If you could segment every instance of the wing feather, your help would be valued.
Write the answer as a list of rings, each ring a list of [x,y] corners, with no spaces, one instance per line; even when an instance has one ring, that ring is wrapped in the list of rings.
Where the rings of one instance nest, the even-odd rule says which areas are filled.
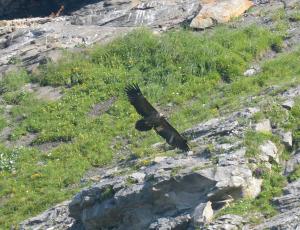
[[[159,126],[158,126],[154,128],[157,133],[165,139],[166,139],[167,143],[184,151],[189,151],[189,147],[187,144],[187,140],[182,137],[175,128],[170,125],[166,119],[162,118]]]
[[[136,110],[141,116],[146,117],[147,117],[156,113],[158,113],[156,109],[151,105],[143,95],[138,85],[136,84],[132,84],[134,85],[128,85],[125,89],[125,91],[130,102],[135,108]]]

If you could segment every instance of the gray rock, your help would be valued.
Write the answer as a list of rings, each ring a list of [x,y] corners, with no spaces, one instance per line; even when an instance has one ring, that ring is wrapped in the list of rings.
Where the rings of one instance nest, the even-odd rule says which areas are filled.
[[[256,74],[258,72],[253,68],[251,68],[247,70],[243,73],[244,76],[249,77],[250,77]]]
[[[168,27],[176,25],[194,17],[200,11],[200,2],[196,0],[185,0],[175,2],[166,0],[130,1],[126,0],[114,1],[107,1],[101,1],[97,3],[88,5],[80,10],[74,12],[71,18],[71,23],[75,25],[92,25],[116,27],[134,27],[138,26],[161,27]]]
[[[22,230],[33,230],[54,229],[61,230],[64,229],[68,229],[73,226],[73,230],[75,230],[75,221],[73,218],[69,217],[69,213],[68,206],[70,201],[66,201],[53,207],[41,214],[33,218],[27,220],[21,223],[19,229]]]
[[[243,75],[247,77],[250,77],[255,75],[261,71],[261,67],[258,65],[253,65],[253,66],[244,72]]]
[[[269,219],[265,222],[261,224],[249,229],[258,230],[272,229],[285,230],[298,230],[300,227],[300,208],[296,208],[296,209],[289,210],[285,212],[275,216]]]
[[[298,97],[296,96],[300,96],[300,85],[297,86],[289,89],[283,93],[282,94],[282,98],[287,100],[293,98]]]
[[[298,208],[300,207],[300,203],[299,196],[300,195],[299,193],[297,194],[288,194],[281,197],[275,198],[273,199],[273,203],[276,205],[278,210],[282,213],[286,212],[293,209]]]
[[[282,103],[282,107],[287,108],[285,109],[291,110],[293,108],[294,104],[294,100],[293,99],[289,99],[287,100]]]
[[[237,230],[242,229],[243,225],[248,222],[243,217],[236,215],[230,214],[226,214],[228,215],[224,215],[218,218],[214,221],[208,225],[203,228],[203,229],[208,230],[220,230],[218,229],[227,230]]]
[[[293,143],[292,132],[290,131],[286,132],[281,132],[280,135],[282,139],[283,144],[287,147],[290,148],[292,147]]]
[[[132,178],[138,182],[138,183],[142,183],[144,180],[146,175],[144,173],[138,172],[136,172],[132,174],[131,173],[130,178]]]
[[[96,229],[100,226],[107,228],[114,227],[118,229],[145,229],[151,225],[151,220],[155,219],[163,218],[162,214],[167,215],[170,217],[184,211],[192,210],[195,205],[205,198],[204,194],[213,186],[214,182],[209,180],[198,174],[191,174],[180,178],[164,180],[156,183],[147,182],[143,184],[136,184],[125,187],[118,191],[112,190],[113,197],[106,199],[101,199],[102,194],[106,193],[103,187],[104,183],[83,191],[76,196],[70,204],[70,211],[71,215],[82,222],[86,229]]]
[[[296,153],[291,156],[291,159],[288,160],[285,165],[285,174],[287,175],[294,171],[300,164],[300,150],[299,150],[295,152]]]
[[[270,0],[255,0],[253,1],[255,5],[264,4],[270,3]]]
[[[211,205],[212,204],[209,200],[207,203],[201,203],[195,208],[193,213],[192,215],[193,221],[195,226],[203,226],[203,225],[208,223],[211,222],[211,221],[213,217],[213,212],[214,212]]]
[[[283,189],[285,195],[291,194],[294,195],[299,195],[300,193],[300,179],[297,180],[293,182],[288,184],[284,189],[284,191]]]
[[[272,163],[274,161],[278,163],[279,163],[279,159],[278,150],[276,146],[272,141],[269,140],[259,146],[261,153],[259,156],[260,160],[264,162],[268,162]]]
[[[219,118],[215,118],[203,123],[196,125],[192,128],[187,130],[182,134],[187,137],[193,141],[198,143],[207,138],[213,137],[213,139],[218,139],[219,137],[230,136],[241,136],[248,124],[240,124],[238,120],[243,120],[247,121],[251,117],[260,110],[257,108],[247,108],[239,112],[235,112],[228,116]]]
[[[265,119],[256,124],[255,125],[254,127],[255,131],[260,132],[272,132],[272,130],[271,123],[269,119]]]
[[[269,219],[264,223],[257,226],[253,229],[257,230],[264,229],[290,229],[288,230],[296,229],[300,229],[300,202],[299,198],[300,194],[300,180],[299,180],[287,185],[284,189],[284,195],[273,199],[274,204],[281,213]]]
[[[39,65],[51,61],[57,61],[62,54],[61,49],[66,48],[72,49],[76,51],[76,46],[92,44],[96,42],[104,42],[108,41],[114,37],[124,34],[131,30],[133,28],[110,28],[106,27],[104,28],[91,25],[92,26],[87,26],[71,25],[67,16],[57,18],[37,18],[8,21],[3,28],[15,28],[6,34],[1,35],[1,27],[0,30],[0,44],[2,38],[5,37],[6,41],[3,41],[7,44],[0,51],[0,76],[4,74],[12,68],[12,66],[24,67],[30,70],[34,70]]]
[[[149,230],[185,230],[188,228],[190,221],[191,217],[188,215],[182,215],[184,216],[180,216],[173,218],[172,217],[166,218],[160,218],[155,222],[151,224],[150,223]]]

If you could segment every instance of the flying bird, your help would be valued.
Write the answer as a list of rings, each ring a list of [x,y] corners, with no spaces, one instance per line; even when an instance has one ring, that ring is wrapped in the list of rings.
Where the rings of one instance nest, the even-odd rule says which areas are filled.
[[[133,83],[132,85],[128,85],[125,89],[128,99],[135,108],[138,113],[143,117],[135,123],[135,128],[140,131],[148,131],[153,128],[156,132],[158,134],[165,139],[167,143],[174,147],[176,147],[184,151],[189,151],[189,147],[187,144],[187,140],[182,137],[175,128],[170,125],[164,116],[157,111],[147,100],[143,95],[138,85]]]

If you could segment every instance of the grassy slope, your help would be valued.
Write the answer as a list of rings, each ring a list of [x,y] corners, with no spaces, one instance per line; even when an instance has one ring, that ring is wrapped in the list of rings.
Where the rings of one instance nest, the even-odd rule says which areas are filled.
[[[81,54],[68,54],[60,63],[42,67],[40,76],[29,76],[25,73],[13,73],[0,83],[2,97],[5,103],[14,105],[7,123],[0,116],[0,127],[10,126],[13,130],[9,138],[14,141],[30,132],[38,135],[34,142],[36,145],[60,140],[66,143],[46,153],[39,150],[33,146],[12,149],[1,146],[0,165],[0,228],[6,228],[24,219],[44,210],[53,204],[71,197],[80,187],[80,179],[86,170],[92,166],[99,166],[110,163],[116,152],[124,151],[124,147],[137,156],[144,156],[154,151],[148,147],[160,140],[154,133],[141,134],[135,131],[133,125],[138,116],[126,100],[123,90],[127,83],[138,82],[147,98],[158,107],[166,108],[172,102],[170,122],[181,131],[195,123],[218,115],[218,108],[235,109],[239,107],[241,98],[256,94],[269,85],[274,84],[294,84],[300,81],[299,51],[281,56],[277,59],[264,64],[262,73],[252,78],[246,78],[241,76],[250,63],[272,47],[280,47],[281,41],[280,37],[264,29],[252,26],[244,29],[229,29],[225,27],[217,28],[213,33],[200,35],[185,31],[173,31],[160,36],[155,36],[146,30],[139,30],[106,46],[96,47]],[[64,97],[55,102],[45,102],[34,99],[34,95],[21,89],[25,82],[37,82],[42,85],[61,86],[64,90]],[[87,116],[93,104],[106,100],[113,96],[118,96],[117,100],[111,109],[101,116],[94,118]],[[123,142],[128,139],[129,143]]]

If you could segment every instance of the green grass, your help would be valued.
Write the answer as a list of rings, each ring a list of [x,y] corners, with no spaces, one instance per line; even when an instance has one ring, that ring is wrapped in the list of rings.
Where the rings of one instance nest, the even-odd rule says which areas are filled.
[[[300,13],[299,12],[295,12],[293,13],[288,16],[290,21],[295,22],[296,22],[300,21]]]
[[[2,94],[8,92],[12,92],[16,90],[19,90],[21,86],[22,86],[26,83],[29,82],[30,79],[28,75],[25,71],[21,71],[19,72],[11,72],[6,75],[0,82],[0,93]]]
[[[288,176],[288,180],[291,182],[298,180],[300,177],[300,166],[297,166],[293,172],[289,175]]]
[[[13,128],[10,139],[17,140],[29,133],[34,133],[38,136],[34,141],[35,145],[57,141],[65,143],[48,152],[42,152],[33,146],[16,149],[5,149],[5,160],[11,155],[16,159],[12,164],[0,170],[0,195],[1,199],[0,220],[0,228],[7,229],[24,219],[39,213],[52,205],[70,197],[81,187],[80,180],[86,170],[93,166],[101,166],[111,163],[115,153],[122,151],[126,147],[130,153],[139,156],[146,156],[156,151],[149,146],[161,140],[154,132],[140,133],[134,129],[134,122],[139,118],[134,109],[125,98],[124,87],[129,83],[138,82],[145,96],[158,108],[170,108],[169,121],[180,131],[196,123],[219,115],[219,108],[231,111],[243,106],[241,98],[257,94],[271,84],[290,84],[289,81],[299,82],[300,69],[299,64],[299,51],[281,56],[278,59],[264,63],[262,74],[246,79],[242,74],[254,59],[261,57],[263,53],[275,46],[281,47],[281,37],[262,28],[252,26],[247,28],[239,29],[217,28],[214,33],[200,34],[187,31],[172,31],[157,37],[147,30],[138,30],[105,46],[94,47],[83,54],[69,54],[58,64],[50,64],[41,68],[39,76],[28,76],[22,72],[11,76],[12,81],[1,82],[3,90],[1,95],[5,102],[14,106],[10,113],[10,121],[7,125]],[[64,97],[51,103],[34,99],[34,95],[23,90],[22,85],[29,81],[37,82],[42,85],[59,86],[63,88]],[[94,118],[87,115],[95,103],[103,102],[113,96],[118,98],[109,111],[98,117]]]
[[[295,104],[292,109],[289,115],[288,121],[286,125],[286,128],[292,130],[293,142],[293,146],[295,150],[300,148],[300,97],[298,97],[298,98],[295,102]]]
[[[260,154],[259,145],[263,144],[265,141],[270,140],[274,137],[273,136],[271,133],[258,132],[252,131],[247,131],[244,140],[244,145],[245,145],[247,149],[246,154],[247,157],[254,157]]]

